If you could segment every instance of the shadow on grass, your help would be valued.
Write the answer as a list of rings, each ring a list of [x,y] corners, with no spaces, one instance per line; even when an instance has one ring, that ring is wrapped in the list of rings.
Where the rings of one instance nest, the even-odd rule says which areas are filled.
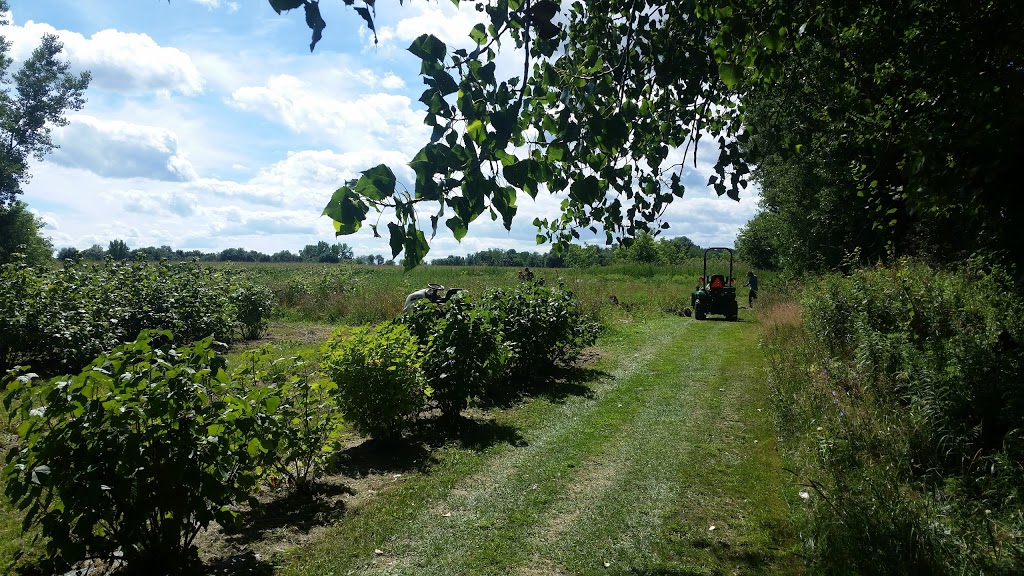
[[[262,503],[239,515],[238,521],[235,525],[223,528],[224,534],[229,541],[243,545],[261,540],[266,532],[286,527],[306,533],[313,528],[326,524],[333,518],[343,516],[346,507],[341,496],[353,494],[352,490],[345,484],[318,483],[303,491],[290,491],[266,503]],[[218,562],[232,560],[228,558]]]
[[[331,471],[355,478],[359,478],[373,474],[417,472],[428,472],[433,463],[433,451],[444,446],[455,445],[465,449],[481,451],[497,444],[524,445],[525,441],[517,429],[513,426],[485,419],[477,419],[461,416],[453,418],[441,416],[419,420],[403,438],[390,440],[370,439],[339,453],[333,463]]]
[[[496,388],[485,398],[481,398],[481,407],[507,409],[530,397],[546,399],[551,402],[561,404],[571,397],[580,397],[591,398],[594,394],[589,384],[601,378],[610,376],[606,372],[589,368],[575,366],[567,367],[558,366],[544,373],[531,376],[523,376]]]
[[[206,575],[215,575],[232,576],[242,574],[257,576],[271,576],[274,572],[274,566],[269,562],[261,558],[251,551],[247,551],[235,555],[215,560],[206,564],[202,573]]]

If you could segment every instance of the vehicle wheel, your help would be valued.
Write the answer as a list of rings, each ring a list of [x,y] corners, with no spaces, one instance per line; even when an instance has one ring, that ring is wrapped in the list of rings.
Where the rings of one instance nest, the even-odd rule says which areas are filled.
[[[731,321],[738,321],[738,304],[734,302],[732,305],[731,313],[729,314],[728,319]]]
[[[700,320],[706,320],[706,309],[703,305],[698,302],[694,309],[694,315],[695,319]]]

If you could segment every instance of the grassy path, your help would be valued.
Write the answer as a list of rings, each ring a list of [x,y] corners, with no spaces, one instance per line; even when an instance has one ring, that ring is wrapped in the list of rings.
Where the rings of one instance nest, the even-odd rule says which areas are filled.
[[[766,398],[763,359],[756,346],[756,331],[751,323],[705,322],[670,317],[619,327],[602,341],[601,377],[590,383],[590,392],[560,401],[538,400],[498,416],[498,424],[517,428],[522,442],[497,444],[482,451],[454,447],[440,450],[430,473],[400,477],[377,500],[353,512],[299,552],[284,572],[295,574],[575,574],[772,574],[800,572],[786,528],[785,481],[776,452]]]

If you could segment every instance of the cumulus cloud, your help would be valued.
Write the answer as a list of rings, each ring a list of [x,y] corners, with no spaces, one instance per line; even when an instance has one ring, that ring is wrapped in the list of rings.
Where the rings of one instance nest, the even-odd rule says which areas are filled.
[[[422,146],[428,136],[427,128],[422,123],[422,112],[413,111],[411,99],[406,96],[384,93],[363,93],[347,98],[338,98],[331,93],[291,75],[284,74],[271,77],[265,85],[243,87],[233,92],[229,103],[239,109],[256,113],[287,127],[292,131],[327,141],[344,151],[378,148],[403,150],[409,155]]]
[[[89,70],[93,76],[92,87],[131,93],[154,92],[176,92],[186,95],[199,94],[203,89],[203,80],[189,56],[177,48],[160,46],[146,34],[128,33],[110,29],[97,32],[88,38],[76,32],[59,30],[48,24],[29,21],[20,26],[8,26],[3,33],[12,44],[11,55],[17,62],[28,58],[44,34],[57,35],[64,46],[64,54],[75,70]]]
[[[54,162],[65,166],[88,170],[102,176],[114,178],[146,178],[156,180],[182,181],[195,179],[197,175],[187,157],[179,150],[176,135],[172,132],[163,128],[147,126],[112,120],[103,120],[87,115],[74,115],[69,118],[70,124],[55,130],[54,141],[61,146],[48,157]]]

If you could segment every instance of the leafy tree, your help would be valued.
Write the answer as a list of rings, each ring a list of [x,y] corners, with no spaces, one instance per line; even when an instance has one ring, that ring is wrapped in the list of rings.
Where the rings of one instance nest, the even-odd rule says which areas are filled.
[[[605,234],[608,244],[665,226],[658,221],[667,205],[684,194],[679,165],[668,161],[670,149],[681,148],[686,158],[702,138],[718,148],[719,158],[709,185],[736,200],[750,179],[748,161],[811,153],[807,175],[840,177],[820,203],[834,215],[848,216],[869,207],[869,232],[863,235],[852,217],[838,223],[845,243],[907,250],[952,244],[958,253],[975,247],[1022,254],[1021,211],[1007,190],[1015,188],[1015,161],[1024,151],[1024,111],[1016,104],[1024,85],[1020,64],[1024,51],[1024,12],[1014,0],[995,0],[979,5],[948,0],[924,0],[881,4],[867,0],[780,3],[755,0],[625,1],[510,0],[476,5],[483,21],[468,32],[478,48],[453,50],[429,33],[417,38],[408,49],[421,61],[427,124],[434,128],[430,140],[409,163],[417,176],[412,190],[403,189],[388,166],[376,166],[338,189],[325,209],[340,235],[358,231],[371,209],[393,211],[398,221],[388,225],[393,254],[405,253],[405,266],[417,265],[430,247],[417,218],[429,215],[433,233],[442,219],[457,240],[465,236],[471,222],[485,213],[510,227],[519,193],[566,192],[560,218],[536,221],[539,242],[571,240],[586,226]],[[270,0],[277,11],[303,7],[316,44],[326,27],[316,3],[299,0]],[[516,50],[522,58],[519,70],[496,70],[498,50]],[[373,31],[372,1],[354,8]],[[808,185],[800,197],[820,196],[822,188]]]
[[[26,263],[33,265],[46,265],[52,260],[53,247],[49,239],[42,236],[40,232],[45,225],[44,221],[30,213],[25,202],[17,201],[6,207],[0,206],[0,264],[11,262],[14,258],[13,254],[22,254]]]
[[[114,260],[119,261],[131,259],[132,252],[125,241],[118,239],[109,241],[108,245],[107,254]]]
[[[66,112],[80,110],[85,102],[83,95],[90,81],[90,73],[72,74],[68,63],[58,59],[63,47],[55,35],[45,34],[39,45],[17,71],[11,74],[12,59],[8,54],[11,44],[0,34],[0,207],[11,205],[22,191],[20,186],[29,180],[28,165],[30,158],[41,160],[56,147],[51,138],[52,126],[67,126]],[[7,0],[0,0],[0,14],[9,10]],[[0,17],[0,27],[9,24]]]
[[[353,250],[346,244],[337,243],[335,244],[329,244],[324,241],[320,241],[315,245],[306,245],[300,252],[301,260],[309,262],[334,263],[344,260],[353,260]]]
[[[657,247],[661,258],[665,263],[678,264],[690,259],[703,257],[703,249],[687,237],[682,236],[674,238],[659,240]]]
[[[653,264],[658,263],[660,259],[660,255],[657,244],[651,235],[646,232],[642,232],[635,237],[632,242],[625,243],[614,250],[614,258],[620,261],[647,264]]]
[[[76,262],[82,259],[82,253],[77,248],[73,247],[64,247],[59,250],[57,255],[57,259],[61,261],[70,260]]]
[[[100,244],[93,244],[91,247],[81,251],[81,257],[84,259],[92,260],[96,261],[104,259],[105,252]]]
[[[273,254],[271,257],[271,261],[276,262],[298,262],[302,261],[302,257],[287,250],[283,250]]]
[[[761,212],[741,229],[736,240],[736,256],[738,260],[746,262],[759,269],[775,269],[780,267],[779,260],[779,253],[784,252],[788,249],[796,246],[787,246],[780,236],[779,216],[768,212]]]

